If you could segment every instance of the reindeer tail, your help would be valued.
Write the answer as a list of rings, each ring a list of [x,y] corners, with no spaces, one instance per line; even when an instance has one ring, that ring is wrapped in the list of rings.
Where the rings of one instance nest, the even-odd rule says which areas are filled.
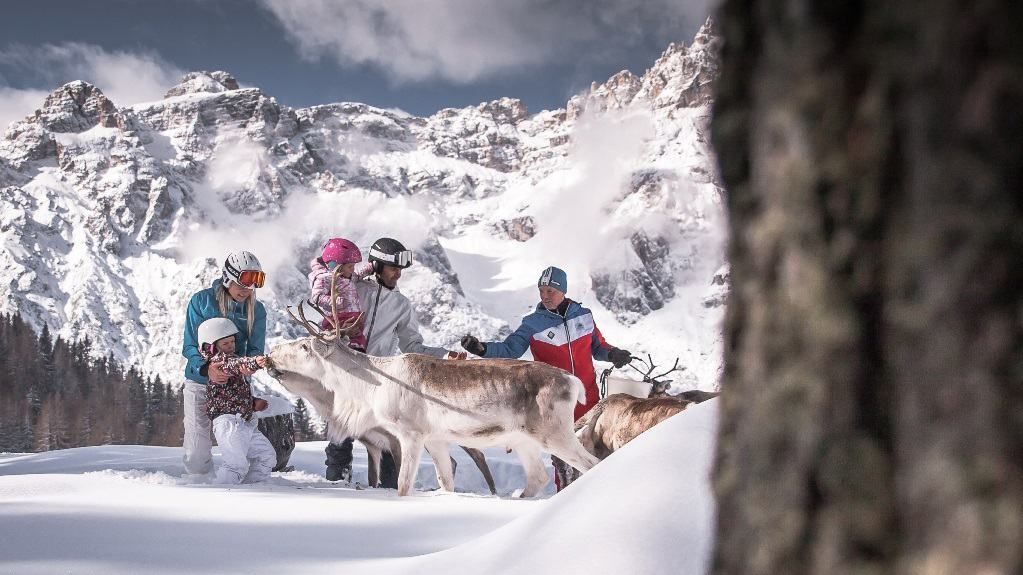
[[[573,384],[577,394],[576,403],[583,405],[587,404],[586,394],[586,390],[584,385],[578,377],[573,376],[569,376]]]

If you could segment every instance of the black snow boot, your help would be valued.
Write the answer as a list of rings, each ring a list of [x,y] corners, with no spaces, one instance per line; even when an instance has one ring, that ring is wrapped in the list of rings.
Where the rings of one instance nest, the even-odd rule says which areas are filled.
[[[385,488],[397,489],[397,485],[398,475],[393,457],[390,452],[384,452],[381,457],[380,472],[380,487]]]
[[[347,438],[341,444],[330,442],[325,449],[326,459],[326,479],[329,481],[341,481],[350,482],[352,475],[353,447],[353,442],[352,438]]]

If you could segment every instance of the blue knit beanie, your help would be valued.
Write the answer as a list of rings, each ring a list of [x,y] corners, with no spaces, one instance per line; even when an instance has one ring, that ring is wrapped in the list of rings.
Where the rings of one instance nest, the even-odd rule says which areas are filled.
[[[542,273],[538,281],[538,287],[543,286],[549,286],[555,288],[563,293],[567,293],[567,274],[562,269],[552,266],[545,269]]]

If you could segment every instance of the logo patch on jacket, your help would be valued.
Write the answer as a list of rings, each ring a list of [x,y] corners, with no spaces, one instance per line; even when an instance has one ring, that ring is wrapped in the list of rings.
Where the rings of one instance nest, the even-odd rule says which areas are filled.
[[[552,339],[555,337],[555,333],[552,331],[548,331],[546,335],[547,335],[548,339]]]

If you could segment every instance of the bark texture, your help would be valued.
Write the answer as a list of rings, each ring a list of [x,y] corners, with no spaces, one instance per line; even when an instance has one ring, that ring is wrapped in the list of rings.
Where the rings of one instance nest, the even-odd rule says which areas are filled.
[[[1023,3],[1017,0],[933,1],[725,0],[717,23],[724,40],[712,129],[730,207],[732,292],[728,304],[721,426],[714,481],[719,507],[715,574],[1023,574]]]

